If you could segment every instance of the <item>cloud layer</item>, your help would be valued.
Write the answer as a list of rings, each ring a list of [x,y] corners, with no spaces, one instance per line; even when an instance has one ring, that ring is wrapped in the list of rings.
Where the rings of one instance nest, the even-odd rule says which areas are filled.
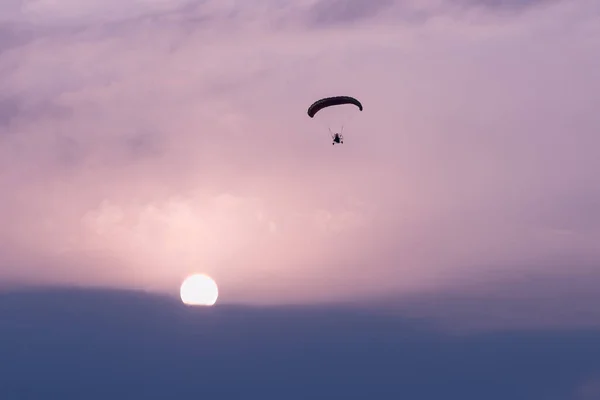
[[[327,399],[332,398],[359,399],[371,396],[382,399],[415,398],[427,400],[449,397],[470,400],[485,398],[491,400],[542,398],[552,400],[597,400],[599,395],[600,341],[597,331],[582,330],[570,332],[545,331],[480,333],[456,336],[434,329],[430,325],[396,316],[383,316],[369,311],[329,306],[270,307],[218,306],[211,309],[191,309],[169,299],[128,292],[57,290],[0,293],[0,325],[3,334],[0,349],[4,361],[0,365],[0,392],[5,398],[44,397],[75,399],[188,398],[200,392],[212,398],[233,399],[250,395],[266,399]]]

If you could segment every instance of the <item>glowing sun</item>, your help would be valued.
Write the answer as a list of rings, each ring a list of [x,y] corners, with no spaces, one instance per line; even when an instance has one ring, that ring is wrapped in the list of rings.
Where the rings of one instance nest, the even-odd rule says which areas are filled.
[[[211,306],[216,303],[218,296],[218,288],[216,282],[208,276],[203,274],[196,274],[185,279],[180,288],[180,294],[182,302],[187,305],[200,306]]]

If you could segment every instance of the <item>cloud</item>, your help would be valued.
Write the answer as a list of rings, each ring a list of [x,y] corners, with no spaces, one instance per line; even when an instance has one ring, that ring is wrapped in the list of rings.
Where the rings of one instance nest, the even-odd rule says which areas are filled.
[[[563,0],[526,0],[522,1],[516,0],[453,0],[454,3],[463,5],[469,7],[480,7],[488,9],[501,10],[523,10],[531,8],[540,7],[551,5],[558,3]]]
[[[7,125],[13,117],[19,113],[19,108],[15,101],[3,100],[0,104],[0,125]]]
[[[373,1],[355,0],[347,0],[321,1],[316,2],[309,10],[308,15],[308,20],[309,24],[316,26],[330,25],[338,23],[351,22],[372,18],[394,5],[395,0],[377,0]]]
[[[585,381],[578,389],[574,397],[574,400],[590,400],[597,399],[600,395],[600,378],[592,378]]]
[[[0,379],[4,396],[15,398],[51,394],[64,399],[78,399],[94,387],[92,398],[128,399],[138,397],[187,397],[199,391],[223,398],[237,398],[249,393],[265,399],[294,398],[363,398],[374,394],[383,398],[403,398],[438,399],[448,395],[467,400],[475,399],[538,398],[570,399],[583,382],[594,376],[600,365],[599,352],[600,346],[597,331],[565,331],[489,332],[457,336],[434,328],[426,321],[337,306],[271,307],[217,306],[207,310],[187,308],[172,299],[135,292],[61,289],[16,291],[0,294],[0,326],[4,335],[0,347],[4,362],[0,364]],[[93,367],[81,368],[92,359]]]

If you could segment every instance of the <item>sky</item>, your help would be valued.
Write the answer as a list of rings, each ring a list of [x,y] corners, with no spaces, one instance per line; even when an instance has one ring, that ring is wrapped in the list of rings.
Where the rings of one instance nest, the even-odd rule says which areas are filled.
[[[205,272],[219,283],[220,302],[236,304],[288,304],[428,297],[457,293],[497,303],[534,300],[536,307],[522,309],[524,320],[543,311],[554,324],[600,324],[600,313],[594,309],[600,277],[600,186],[595,184],[600,166],[600,57],[600,3],[594,0],[426,0],[246,0],[242,1],[114,0],[10,0],[0,2],[0,280],[3,285],[69,285],[132,289],[177,295],[181,281],[190,273]],[[327,129],[305,114],[311,102],[329,95],[355,95],[365,106],[344,129],[345,144],[331,147]]]

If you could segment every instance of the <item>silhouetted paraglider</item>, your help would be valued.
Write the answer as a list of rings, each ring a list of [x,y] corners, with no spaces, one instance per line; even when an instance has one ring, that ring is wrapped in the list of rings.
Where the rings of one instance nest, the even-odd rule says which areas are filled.
[[[363,111],[363,106],[361,102],[354,97],[346,96],[336,96],[332,97],[327,97],[316,101],[308,108],[307,113],[310,118],[314,118],[318,113],[322,114],[324,110],[332,107],[337,110],[340,106],[350,106],[354,111],[356,106],[359,111]],[[327,127],[333,140],[332,145],[339,144],[343,144],[344,137],[343,136],[343,132],[344,126],[347,121],[347,118],[341,118],[340,122],[336,116],[337,123],[341,123],[339,130],[335,129],[332,131],[331,126],[331,122],[329,122]],[[341,107],[343,110],[344,115],[349,111],[347,107]]]

